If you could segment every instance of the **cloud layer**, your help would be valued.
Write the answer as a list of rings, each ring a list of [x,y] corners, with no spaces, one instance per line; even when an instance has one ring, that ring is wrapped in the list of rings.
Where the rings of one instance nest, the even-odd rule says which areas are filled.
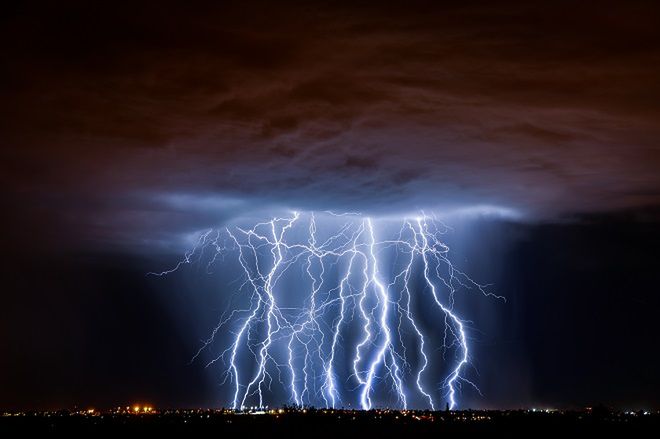
[[[660,82],[659,8],[649,3],[603,3],[596,7],[556,1],[531,4],[527,2],[450,2],[407,2],[401,7],[276,2],[169,6],[159,1],[127,5],[78,3],[16,7],[2,24],[2,176],[3,190],[17,209],[45,211],[106,237],[163,217],[163,227],[193,228],[208,220],[233,216],[236,212],[262,206],[390,212],[489,205],[512,209],[534,218],[653,205],[660,201]],[[169,203],[174,197],[216,200],[198,209]]]

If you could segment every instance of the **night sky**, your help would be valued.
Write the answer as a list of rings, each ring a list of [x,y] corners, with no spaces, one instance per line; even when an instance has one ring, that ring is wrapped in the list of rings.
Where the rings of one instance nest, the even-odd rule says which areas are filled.
[[[165,279],[145,276],[174,264],[201,230],[281,209],[359,211],[374,217],[394,217],[422,211],[448,215],[453,260],[508,301],[485,300],[474,312],[474,352],[482,394],[465,395],[464,406],[497,408],[541,406],[574,407],[602,403],[624,409],[660,406],[658,337],[660,237],[660,8],[654,2],[620,1],[594,4],[555,0],[536,2],[346,2],[127,2],[8,2],[0,19],[0,194],[2,198],[0,342],[0,409],[108,406],[146,400],[158,406],[217,406],[226,403],[218,372],[190,359],[216,322],[224,292],[208,287],[213,278],[187,273]]]

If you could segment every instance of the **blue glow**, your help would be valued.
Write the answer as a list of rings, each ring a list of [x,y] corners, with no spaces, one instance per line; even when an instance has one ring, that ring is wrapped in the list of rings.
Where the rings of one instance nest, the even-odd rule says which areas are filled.
[[[448,229],[442,222],[424,214],[409,218],[377,220],[353,213],[341,214],[326,212],[319,214],[294,212],[246,227],[237,225],[207,231],[199,235],[193,248],[173,268],[151,275],[164,276],[192,263],[217,264],[229,255],[235,255],[242,271],[235,293],[244,305],[233,307],[220,321],[197,355],[213,344],[221,333],[230,333],[229,342],[208,364],[224,364],[223,384],[231,384],[232,390],[227,402],[236,409],[252,406],[293,404],[299,406],[345,407],[355,403],[364,410],[379,406],[435,409],[446,401],[452,410],[458,406],[458,395],[462,384],[474,385],[465,372],[470,359],[468,326],[455,309],[455,293],[459,288],[473,289],[484,295],[499,298],[452,265],[448,257],[449,248],[440,239]]]

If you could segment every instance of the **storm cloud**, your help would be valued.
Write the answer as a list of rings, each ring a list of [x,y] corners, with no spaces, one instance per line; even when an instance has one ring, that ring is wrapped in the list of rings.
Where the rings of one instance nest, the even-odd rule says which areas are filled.
[[[16,5],[2,21],[2,183],[6,198],[18,212],[38,212],[85,231],[94,239],[119,240],[126,230],[191,230],[262,206],[385,213],[495,206],[517,212],[524,219],[553,219],[568,215],[656,205],[660,199],[660,110],[658,10],[651,2],[605,2],[596,7],[554,0],[550,2],[408,2],[399,6],[296,2],[222,2],[169,5],[154,1],[131,4],[73,2]]]

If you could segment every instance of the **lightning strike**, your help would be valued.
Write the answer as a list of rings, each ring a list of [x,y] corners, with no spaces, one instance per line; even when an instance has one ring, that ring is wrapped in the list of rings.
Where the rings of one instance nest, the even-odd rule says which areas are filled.
[[[191,250],[171,269],[151,274],[157,276],[169,275],[206,258],[207,270],[233,253],[243,275],[234,296],[245,305],[231,309],[221,319],[194,358],[218,342],[227,343],[208,364],[224,363],[222,384],[232,384],[230,403],[235,410],[252,405],[281,404],[335,408],[355,403],[367,411],[377,405],[435,409],[441,399],[455,410],[462,383],[477,387],[466,376],[470,358],[468,326],[455,309],[455,294],[459,288],[475,290],[484,295],[499,298],[452,265],[448,257],[449,248],[440,240],[448,227],[432,217],[425,215],[401,220],[395,231],[357,213],[338,214],[326,211],[331,220],[319,223],[317,215],[297,212],[246,228],[234,226],[202,233]],[[440,332],[441,337],[431,335]]]

